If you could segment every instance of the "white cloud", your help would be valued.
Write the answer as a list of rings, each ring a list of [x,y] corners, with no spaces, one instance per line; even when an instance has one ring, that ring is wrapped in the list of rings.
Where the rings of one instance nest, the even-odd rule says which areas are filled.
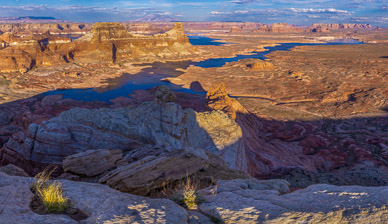
[[[289,10],[293,12],[302,13],[342,13],[349,14],[350,12],[346,10],[342,10],[333,8],[323,9],[303,8],[290,8]]]
[[[210,14],[213,15],[222,15],[226,13],[222,11],[221,11],[211,11]]]
[[[229,1],[229,3],[242,4],[247,4],[262,1],[260,0],[231,0],[233,1]]]
[[[236,14],[246,14],[249,12],[246,10],[237,10],[233,12]]]

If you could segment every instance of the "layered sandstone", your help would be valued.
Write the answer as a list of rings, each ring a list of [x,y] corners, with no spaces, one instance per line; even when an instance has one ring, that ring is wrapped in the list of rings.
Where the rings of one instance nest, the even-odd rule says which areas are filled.
[[[309,29],[310,32],[328,32],[338,30],[367,30],[378,29],[378,26],[377,28],[372,26],[371,24],[336,24],[338,23],[332,24],[327,24],[318,23],[311,25]]]
[[[10,32],[17,35],[24,35],[41,34],[49,32],[53,34],[75,34],[80,35],[84,34],[90,30],[92,24],[82,23],[47,23],[44,22],[40,23],[37,22],[33,23],[10,23],[0,24],[0,32]]]
[[[124,26],[118,23],[95,23],[90,32],[81,38],[73,42],[68,38],[53,35],[49,33],[41,34],[35,34],[31,36],[23,37],[17,36],[13,33],[6,32],[0,36],[1,45],[3,49],[0,48],[0,59],[2,59],[0,65],[0,72],[25,72],[38,66],[45,66],[66,64],[70,62],[95,63],[115,63],[127,59],[132,59],[141,57],[154,58],[162,58],[186,56],[195,53],[196,49],[190,44],[188,38],[185,34],[181,23],[176,23],[172,29],[164,33],[150,36],[132,34],[128,32]]]
[[[299,32],[303,32],[303,29],[299,28],[294,25],[290,25],[286,23],[275,23],[271,25],[266,25],[255,31],[258,32],[263,32],[280,33]]]
[[[9,162],[21,165],[24,164],[29,172],[36,172],[35,165],[29,166],[27,161],[37,164],[61,164],[64,157],[91,149],[101,148],[114,149],[129,149],[144,144],[167,144],[176,149],[187,147],[202,148],[221,156],[231,169],[246,170],[244,148],[241,137],[242,133],[240,128],[234,120],[229,119],[227,115],[220,111],[197,113],[190,109],[183,110],[179,104],[159,100],[154,102],[146,102],[136,107],[88,110],[76,108],[63,112],[57,117],[41,123],[29,125],[28,131],[14,135],[3,148],[2,153],[3,163]]]
[[[218,181],[217,186],[200,191],[200,196],[205,199],[200,203],[197,211],[186,210],[172,201],[167,199],[148,198],[120,192],[103,185],[76,181],[59,180],[65,194],[75,207],[89,215],[82,223],[97,223],[101,222],[110,223],[169,223],[173,224],[214,223],[210,220],[219,222],[232,223],[307,223],[384,223],[388,220],[386,202],[388,200],[387,187],[336,186],[330,185],[314,185],[304,189],[288,193],[288,183],[283,180],[274,180],[262,181],[254,179],[236,179],[227,181]],[[0,219],[6,223],[24,223],[28,224],[43,223],[60,223],[72,224],[80,223],[62,214],[54,214],[40,215],[33,212],[29,207],[30,202],[33,195],[30,190],[31,178],[10,176],[0,172],[0,204],[2,208]]]
[[[198,188],[214,184],[219,180],[242,179],[249,178],[249,175],[241,171],[231,170],[221,158],[211,153],[201,149],[189,148],[185,148],[181,150],[173,150],[162,153],[156,156],[152,155],[148,155],[143,158],[136,161],[131,161],[129,164],[121,166],[105,174],[99,179],[99,183],[107,184],[112,188],[120,191],[143,196],[151,195],[155,191],[162,189],[164,187],[173,185],[178,181],[183,180],[189,176],[197,182]]]

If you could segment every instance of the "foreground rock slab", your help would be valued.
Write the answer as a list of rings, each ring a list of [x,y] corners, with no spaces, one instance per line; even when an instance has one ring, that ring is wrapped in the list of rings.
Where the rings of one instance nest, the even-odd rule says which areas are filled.
[[[227,223],[338,223],[388,223],[388,187],[335,186],[322,184],[310,186],[302,190],[298,190],[288,194],[281,195],[277,188],[283,185],[282,180],[271,180],[272,184],[267,185],[267,191],[262,188],[265,183],[260,184],[259,180],[255,185],[252,179],[246,180],[219,181],[217,191],[205,197],[206,201],[200,205],[200,210],[205,214]]]
[[[71,172],[77,174],[85,175],[90,177],[95,176],[116,167],[120,164],[120,161],[123,157],[122,150],[116,150],[100,149],[98,150],[88,150],[88,151],[72,155],[65,158],[62,165],[66,172],[70,171]]]
[[[226,163],[218,156],[201,149],[185,148],[185,149],[163,154],[158,157],[153,155],[145,157],[137,161],[127,165],[121,166],[116,169],[109,172],[98,181],[101,183],[106,184],[115,189],[125,192],[134,194],[147,196],[151,194],[153,190],[157,190],[175,182],[183,180],[189,176],[193,176],[193,178],[200,185],[208,186],[221,179],[249,178],[249,175],[243,172],[229,169]]]
[[[87,183],[67,181],[60,181],[66,196],[74,203],[74,206],[86,213],[90,217],[80,222],[85,224],[108,223],[177,223],[175,224],[187,223],[188,219],[188,214],[185,209],[166,199],[153,199],[122,193],[103,185]],[[30,182],[30,178],[20,177],[12,177],[0,172],[0,219],[2,224],[12,224],[16,223],[33,224],[37,223],[46,224],[67,224],[80,223],[65,215],[39,215],[31,211],[29,208],[30,201],[33,196],[29,188]]]

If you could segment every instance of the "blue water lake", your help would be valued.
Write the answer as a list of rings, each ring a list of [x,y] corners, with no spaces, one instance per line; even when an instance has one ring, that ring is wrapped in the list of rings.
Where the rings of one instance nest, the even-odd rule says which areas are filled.
[[[287,51],[294,47],[299,46],[329,45],[352,44],[361,44],[363,43],[352,39],[342,39],[340,40],[334,40],[330,42],[321,44],[297,43],[285,43],[272,47],[265,47],[266,51],[257,52],[255,51],[250,55],[236,55],[235,57],[227,58],[208,59],[200,62],[185,61],[177,62],[167,62],[165,63],[157,62],[146,64],[141,64],[141,66],[147,65],[152,67],[143,68],[138,74],[124,74],[120,77],[106,80],[108,85],[106,87],[82,89],[58,89],[44,93],[44,95],[64,94],[64,98],[70,98],[75,100],[90,101],[102,101],[110,103],[110,100],[122,96],[127,97],[136,90],[140,90],[149,89],[156,86],[162,85],[166,85],[170,88],[176,91],[198,94],[204,94],[203,92],[199,92],[190,89],[182,88],[182,86],[163,81],[162,79],[168,77],[176,77],[184,73],[176,69],[185,69],[192,65],[205,68],[216,67],[221,67],[227,63],[249,58],[259,59],[264,60],[266,55],[274,51]],[[202,36],[189,36],[190,42],[194,45],[221,45],[227,43],[218,42],[211,38]]]
[[[190,43],[193,45],[210,45],[217,46],[222,45],[227,43],[219,42],[220,39],[208,38],[210,37],[202,36],[188,36],[189,38]]]

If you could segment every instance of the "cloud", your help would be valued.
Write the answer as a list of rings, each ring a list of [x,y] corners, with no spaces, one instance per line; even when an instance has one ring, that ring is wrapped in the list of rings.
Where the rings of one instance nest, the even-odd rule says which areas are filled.
[[[304,8],[290,8],[289,10],[293,12],[300,13],[340,13],[349,14],[350,12],[346,10],[341,10],[333,8],[323,9]]]
[[[146,15],[169,15],[172,13],[163,11],[153,8],[119,8],[115,7],[111,8],[103,7],[92,6],[70,5],[64,6],[50,7],[46,5],[24,5],[22,6],[0,6],[0,15],[5,16],[45,16],[56,17],[54,18],[70,21],[86,22],[107,21],[129,21],[138,19],[143,17]]]
[[[210,14],[213,15],[222,15],[226,13],[222,11],[221,11],[211,11]]]
[[[233,1],[229,1],[229,3],[240,4],[247,4],[256,2],[260,2],[262,0],[231,0]]]
[[[46,16],[69,21],[85,22],[110,21],[128,21],[137,20],[146,16],[158,15],[159,17],[166,16],[184,21],[246,21],[266,23],[280,22],[284,22],[301,25],[307,25],[318,22],[327,23],[369,23],[378,26],[387,26],[386,12],[388,8],[385,0],[202,0],[198,1],[178,0],[146,0],[142,1],[126,0],[112,0],[108,2],[95,4],[96,1],[90,1],[84,0],[80,1],[70,0],[48,1],[38,0],[34,1],[28,0],[19,0],[18,4],[15,0],[1,0],[0,9],[0,16]],[[44,4],[27,5],[27,2],[44,2]],[[76,2],[80,5],[72,5],[71,2]]]
[[[239,14],[246,14],[250,11],[244,10],[237,10],[235,11],[234,12],[234,13]]]

